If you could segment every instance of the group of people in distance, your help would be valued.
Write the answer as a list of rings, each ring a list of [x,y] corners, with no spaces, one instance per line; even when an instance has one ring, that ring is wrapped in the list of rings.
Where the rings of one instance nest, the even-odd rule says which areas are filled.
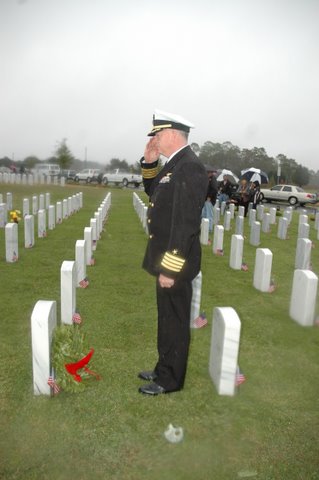
[[[244,206],[244,215],[246,216],[248,211],[249,203],[253,204],[254,210],[260,202],[260,184],[258,180],[249,183],[245,178],[241,179],[238,187],[234,189],[234,187],[226,175],[223,176],[223,180],[220,182],[217,181],[217,170],[211,169],[208,166],[207,170],[209,182],[208,187],[206,201],[202,213],[202,218],[209,218],[209,230],[212,231],[213,212],[212,208],[218,199],[220,204],[225,201],[228,206],[231,202],[237,206]]]

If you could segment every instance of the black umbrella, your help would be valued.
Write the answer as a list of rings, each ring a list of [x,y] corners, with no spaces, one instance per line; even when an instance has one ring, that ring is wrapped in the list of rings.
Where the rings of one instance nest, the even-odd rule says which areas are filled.
[[[261,170],[253,167],[249,168],[241,171],[241,179],[245,179],[250,182],[252,182],[258,180],[260,184],[262,184],[269,183],[269,179],[267,174]]]

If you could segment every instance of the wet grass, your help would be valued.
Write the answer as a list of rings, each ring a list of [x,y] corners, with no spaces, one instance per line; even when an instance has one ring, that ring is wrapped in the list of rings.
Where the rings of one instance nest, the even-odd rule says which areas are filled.
[[[254,478],[261,480],[309,480],[319,479],[318,443],[319,419],[318,415],[319,327],[302,328],[289,318],[289,304],[296,248],[297,216],[295,212],[287,241],[277,239],[275,225],[270,233],[261,235],[261,247],[270,248],[273,253],[273,275],[277,288],[273,294],[257,292],[252,285],[255,250],[245,239],[244,258],[249,267],[248,272],[230,270],[229,265],[231,231],[224,234],[224,257],[213,256],[211,247],[203,247],[203,281],[202,306],[210,322],[207,327],[193,332],[186,385],[182,392],[151,398],[139,395],[137,371],[153,366],[156,359],[155,281],[140,268],[147,239],[132,205],[132,190],[108,189],[93,186],[35,187],[1,185],[0,193],[13,192],[14,208],[22,208],[22,198],[50,190],[52,203],[82,189],[84,197],[84,208],[47,234],[47,238],[37,239],[34,249],[25,250],[23,246],[23,223],[19,223],[19,261],[13,265],[5,263],[4,230],[0,231],[1,324],[0,339],[0,408],[1,424],[0,451],[0,478],[8,480],[58,479],[187,480]],[[102,377],[101,381],[92,380],[82,394],[61,393],[53,398],[33,397],[30,326],[31,313],[37,299],[57,300],[59,317],[60,269],[62,261],[74,259],[75,241],[83,237],[83,230],[108,191],[112,191],[112,204],[108,221],[95,253],[96,265],[88,268],[90,284],[87,289],[77,289],[77,306],[82,316],[85,334],[95,350],[94,367]],[[233,398],[218,396],[208,374],[208,364],[211,334],[212,313],[214,306],[233,306],[241,319],[242,329],[239,363],[247,379]],[[165,440],[163,433],[169,423],[184,427],[183,443],[172,445]],[[311,253],[314,273],[319,274],[319,245],[311,222],[311,237],[315,246]],[[245,232],[248,237],[248,226],[245,222]],[[138,194],[146,200],[144,192]]]

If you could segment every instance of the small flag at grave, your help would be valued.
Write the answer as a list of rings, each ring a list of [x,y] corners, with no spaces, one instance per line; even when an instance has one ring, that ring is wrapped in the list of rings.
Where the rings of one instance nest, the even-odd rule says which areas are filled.
[[[270,284],[268,291],[269,293],[273,293],[274,292],[276,288],[275,283],[273,279],[271,279]]]
[[[223,249],[218,249],[215,251],[216,255],[221,256],[225,255],[224,254],[224,253]]]
[[[14,250],[12,258],[12,262],[16,262],[18,259],[18,257],[15,251]]]
[[[87,288],[89,284],[89,281],[87,277],[84,278],[84,279],[79,282],[79,286],[82,288]]]
[[[246,272],[247,270],[248,272],[248,267],[247,263],[242,263],[241,270]]]
[[[90,261],[90,265],[92,266],[95,265],[95,259],[92,254]]]
[[[60,388],[52,376],[50,376],[47,382],[47,383],[50,387],[52,390],[54,394],[58,394],[60,392]]]
[[[80,324],[82,323],[82,319],[79,313],[77,312],[76,311],[73,315],[72,319],[73,323]]]
[[[240,369],[238,365],[236,371],[235,385],[238,386],[245,382],[246,380],[246,378],[242,371]]]
[[[207,320],[206,316],[204,312],[203,312],[194,320],[193,325],[193,327],[199,329],[197,328],[201,328],[207,325]]]

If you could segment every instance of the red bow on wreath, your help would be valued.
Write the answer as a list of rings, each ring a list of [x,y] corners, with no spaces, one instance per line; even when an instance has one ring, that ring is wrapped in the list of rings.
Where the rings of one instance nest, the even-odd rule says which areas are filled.
[[[65,367],[68,373],[70,373],[77,382],[81,382],[82,381],[82,377],[78,374],[78,370],[83,369],[89,374],[93,375],[98,379],[100,379],[100,376],[94,372],[87,368],[87,366],[86,366],[89,362],[94,352],[94,351],[93,347],[88,354],[77,362],[73,363],[65,364]]]

